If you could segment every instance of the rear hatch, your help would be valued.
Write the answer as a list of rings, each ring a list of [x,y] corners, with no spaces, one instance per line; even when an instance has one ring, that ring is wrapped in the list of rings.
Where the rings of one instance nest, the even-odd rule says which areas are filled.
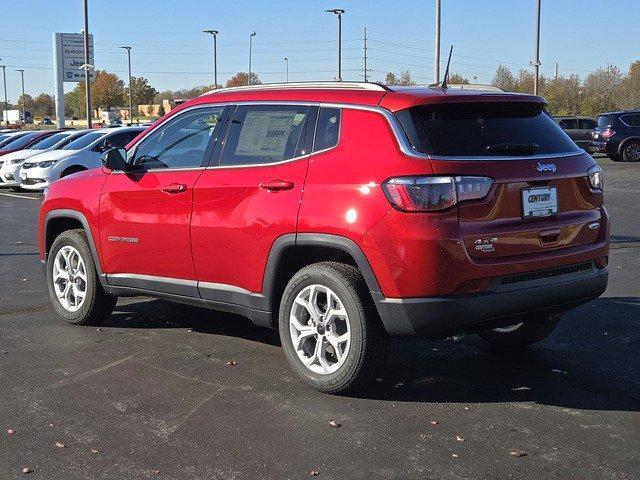
[[[547,113],[540,102],[464,102],[420,106],[397,114],[416,148],[430,155],[435,175],[489,177],[494,183],[483,199],[457,203],[461,235],[468,255],[475,260],[491,262],[498,258],[504,261],[510,258],[543,256],[547,252],[599,242],[602,193],[590,187],[587,172],[595,163],[591,157],[578,148]],[[460,178],[458,185],[459,193],[476,186]]]

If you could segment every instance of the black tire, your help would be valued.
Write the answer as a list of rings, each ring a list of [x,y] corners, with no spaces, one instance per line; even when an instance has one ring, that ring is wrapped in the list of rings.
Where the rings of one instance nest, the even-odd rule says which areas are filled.
[[[86,170],[86,168],[79,166],[71,166],[62,172],[60,178],[62,178],[72,174]]]
[[[509,332],[501,332],[491,329],[479,332],[479,336],[492,345],[505,348],[526,347],[534,344],[546,338],[553,332],[562,316],[560,315],[552,315],[539,319],[530,319],[523,322],[521,326]],[[514,320],[515,324],[523,321]]]
[[[622,160],[622,159],[620,156],[612,154],[608,154],[607,157],[614,162],[618,162]]]
[[[19,186],[11,186],[10,189],[15,192],[20,192],[24,190]]]
[[[279,329],[281,341],[286,360],[297,375],[305,384],[319,391],[327,393],[337,393],[356,389],[365,385],[371,380],[384,360],[387,338],[365,282],[359,270],[351,265],[335,262],[321,262],[304,267],[293,276],[285,288],[280,306],[279,317]],[[343,364],[333,373],[316,373],[306,367],[296,353],[291,339],[289,319],[296,296],[308,286],[318,284],[330,288],[339,298],[348,315],[351,333],[350,345]]]
[[[640,161],[640,142],[633,140],[628,142],[624,146],[622,150],[622,157],[623,161],[628,162],[636,162]]]
[[[112,313],[118,297],[107,294],[102,287],[99,281],[95,265],[84,231],[79,229],[64,231],[55,239],[48,255],[46,268],[48,291],[56,313],[63,319],[71,324],[86,325],[94,325],[99,324]],[[77,311],[69,311],[63,306],[56,293],[53,280],[53,267],[57,253],[65,246],[70,246],[77,250],[82,258],[86,271],[86,295],[83,302]]]

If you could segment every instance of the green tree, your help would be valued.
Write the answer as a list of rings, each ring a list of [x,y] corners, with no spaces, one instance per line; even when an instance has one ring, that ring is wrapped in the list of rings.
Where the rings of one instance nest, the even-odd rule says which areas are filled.
[[[449,75],[447,83],[450,84],[456,85],[463,84],[470,84],[469,80],[461,75],[457,73],[456,73]]]
[[[605,68],[600,68],[587,75],[584,82],[581,103],[581,113],[591,116],[596,116],[603,112],[619,109],[620,100],[617,95],[619,89],[622,82],[622,73],[617,67],[610,65]]]
[[[640,109],[640,60],[631,63],[628,74],[621,80],[617,90],[617,96],[620,100],[619,105],[621,109],[630,110]]]
[[[549,81],[541,91],[542,94],[548,102],[548,110],[554,115],[574,115],[580,113],[580,100],[581,82],[579,76],[574,74],[568,77],[564,77],[560,76]]]
[[[398,80],[396,77],[395,73],[391,72],[388,72],[385,77],[384,84],[389,85],[396,85],[398,84]]]
[[[53,97],[45,93],[40,93],[33,101],[33,115],[38,115],[43,117],[48,116],[52,116],[55,111],[55,103]]]
[[[515,77],[507,66],[500,65],[497,69],[492,80],[492,85],[496,86],[510,92],[516,91],[517,82]]]
[[[154,87],[150,86],[148,80],[143,77],[132,77],[132,88],[131,86],[133,105],[145,104],[149,104],[153,103],[156,96],[158,92]]]
[[[32,97],[28,94],[23,94],[25,95],[20,95],[17,102],[17,108],[21,110],[24,103],[24,106],[25,110],[31,112],[33,116],[33,111],[34,101]]]
[[[396,74],[393,72],[387,72],[384,83],[388,85],[409,86],[417,84],[412,80],[411,74],[409,70],[404,70],[399,73],[401,74]]]
[[[164,116],[166,112],[165,111],[164,107],[162,103],[160,103],[158,111],[158,116],[160,117]]]

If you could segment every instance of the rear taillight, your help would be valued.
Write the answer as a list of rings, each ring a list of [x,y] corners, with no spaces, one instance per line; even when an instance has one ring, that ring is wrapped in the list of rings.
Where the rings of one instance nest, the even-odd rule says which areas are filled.
[[[485,197],[493,184],[493,180],[487,177],[463,176],[414,176],[410,177],[395,177],[383,182],[383,189],[390,203],[396,208],[403,211],[414,212],[441,211],[451,207],[458,202],[481,199]]]
[[[603,191],[603,172],[602,168],[598,165],[594,165],[588,169],[587,175],[591,188]]]
[[[601,136],[602,138],[607,139],[613,136],[616,132],[610,129],[605,129],[607,130],[602,131]]]

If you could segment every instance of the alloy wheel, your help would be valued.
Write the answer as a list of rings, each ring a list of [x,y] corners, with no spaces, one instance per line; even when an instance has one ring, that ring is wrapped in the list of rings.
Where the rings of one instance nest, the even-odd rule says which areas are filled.
[[[626,146],[625,149],[625,154],[626,158],[633,162],[640,161],[640,143],[633,142]]]
[[[64,245],[57,253],[54,260],[52,274],[53,286],[58,300],[64,309],[70,312],[75,312],[82,307],[86,297],[87,291],[87,276],[85,263],[77,249],[69,245]]]
[[[290,338],[299,360],[312,372],[325,375],[336,372],[344,363],[348,355],[351,342],[351,332],[349,318],[343,303],[335,292],[323,285],[315,284],[306,287],[296,296],[291,309],[289,321]]]

